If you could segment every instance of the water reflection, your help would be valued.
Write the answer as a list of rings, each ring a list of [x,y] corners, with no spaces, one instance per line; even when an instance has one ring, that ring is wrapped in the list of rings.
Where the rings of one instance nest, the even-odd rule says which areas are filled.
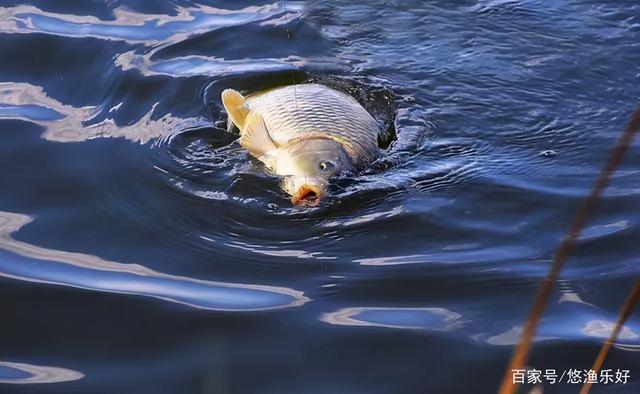
[[[24,5],[13,7],[0,8],[0,30],[4,33],[41,33],[69,37],[81,38],[90,37],[108,40],[122,41],[149,46],[157,46],[161,44],[179,42],[189,37],[226,27],[241,25],[252,22],[265,22],[273,16],[282,11],[282,2],[276,2],[260,6],[251,6],[238,10],[231,10],[202,5],[190,7],[175,6],[175,15],[141,13],[122,7],[113,9],[113,20],[102,20],[93,16],[84,16],[46,12],[32,6]],[[295,18],[301,6],[296,1],[287,5],[287,11],[291,13],[288,18]]]
[[[0,361],[0,383],[11,384],[32,384],[55,383],[71,381],[82,379],[84,376],[82,373],[68,369],[55,367],[34,365],[30,364]]]
[[[405,329],[414,329],[444,331],[451,331],[460,328],[464,325],[459,314],[443,308],[407,308],[385,307],[352,307],[348,308],[343,308],[335,312],[325,314],[321,316],[320,320],[332,324],[338,325],[361,326],[370,326]]]
[[[274,246],[255,244],[244,243],[237,241],[233,241],[225,244],[230,247],[257,253],[268,256],[283,257],[291,257],[303,259],[308,261],[312,259],[319,260],[336,260],[337,256],[329,256],[322,252],[305,250],[288,249],[284,249],[280,246]],[[203,236],[200,237],[210,242],[216,242],[216,240]]]
[[[627,231],[633,228],[635,224],[632,220],[619,220],[614,222],[605,224],[594,224],[585,228],[582,232],[579,239],[584,241],[589,240],[598,239]]]
[[[555,339],[570,340],[595,338],[599,342],[608,338],[615,327],[615,322],[598,318],[594,318],[592,314],[581,314],[570,318],[554,316],[542,322],[535,340],[537,342]],[[474,339],[484,341],[490,345],[512,346],[519,342],[522,332],[522,326],[515,326],[503,332],[493,336],[473,335]],[[618,337],[617,344],[623,347],[636,347],[640,346],[640,337],[637,326],[635,322],[628,322],[622,329]]]
[[[586,336],[601,338],[608,338],[611,334],[615,327],[615,322],[610,321],[598,320],[592,320],[588,321],[582,329],[582,334]],[[640,335],[629,327],[624,325],[618,335],[618,340],[622,341],[624,340],[639,339]]]
[[[402,214],[406,214],[407,212],[406,208],[402,206],[397,206],[387,211],[375,212],[360,215],[354,218],[338,219],[328,221],[322,224],[323,226],[328,228],[349,226],[365,224],[371,222],[382,219],[388,219]]]
[[[151,140],[169,135],[174,129],[206,123],[202,120],[193,118],[189,119],[181,119],[174,117],[169,113],[154,120],[155,105],[135,123],[128,125],[117,125],[113,119],[108,118],[96,123],[88,124],[101,109],[94,106],[89,106],[78,108],[64,104],[47,96],[41,87],[25,83],[16,83],[6,82],[0,84],[0,119],[15,119],[27,121],[43,126],[45,130],[42,136],[46,140],[58,142],[80,142],[98,138],[125,138],[133,142],[145,143]]]
[[[522,326],[515,326],[506,331],[496,335],[490,336],[487,340],[486,338],[486,343],[493,345],[511,346],[518,343],[522,334]],[[545,340],[552,339],[555,337],[551,337],[542,335],[537,335],[534,340],[534,342],[544,341]]]
[[[121,54],[115,59],[115,64],[125,70],[136,69],[145,76],[162,75],[174,77],[184,77],[208,75],[213,76],[226,76],[237,75],[252,72],[260,72],[264,73],[278,71],[291,70],[293,66],[300,67],[305,65],[305,61],[296,57],[285,59],[268,58],[256,59],[227,60],[209,56],[192,55],[156,61],[151,60],[154,52],[142,55],[136,54],[133,50]]]
[[[455,250],[422,254],[399,256],[392,256],[368,258],[355,259],[354,262],[364,265],[373,265],[377,266],[394,265],[436,263],[447,264],[474,263],[517,260],[526,257],[535,257],[537,251],[533,248],[525,246],[508,246],[492,247],[457,251]],[[472,244],[466,244],[459,249],[468,249],[467,246]],[[443,249],[451,249],[451,247],[444,247]]]
[[[102,259],[96,256],[44,248],[13,239],[11,235],[30,222],[31,218],[25,215],[0,211],[0,250],[10,253],[0,260],[0,276],[19,280],[68,286],[100,291],[146,296],[203,309],[233,311],[265,310],[300,306],[309,300],[302,292],[283,287],[217,282],[172,275],[159,272],[138,264],[126,264]]]

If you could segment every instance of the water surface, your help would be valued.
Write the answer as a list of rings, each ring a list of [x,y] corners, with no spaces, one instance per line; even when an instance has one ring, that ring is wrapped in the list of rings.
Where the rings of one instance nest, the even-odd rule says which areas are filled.
[[[3,1],[0,12],[0,290],[3,301],[3,328],[0,335],[0,392],[12,393],[340,393],[494,393],[538,286],[582,198],[587,194],[640,97],[640,5],[632,1],[320,1],[105,1]],[[227,134],[219,94],[227,86],[246,91],[294,82],[320,81],[350,92],[398,136],[382,158],[364,172],[335,184],[330,198],[318,208],[295,209],[272,177]],[[543,319],[529,365],[539,369],[589,368],[639,270],[640,140],[636,139],[571,256]],[[594,387],[594,392],[633,393],[640,389],[640,316],[632,315],[606,365],[632,371],[627,385]],[[576,385],[548,385],[546,393],[577,392]]]

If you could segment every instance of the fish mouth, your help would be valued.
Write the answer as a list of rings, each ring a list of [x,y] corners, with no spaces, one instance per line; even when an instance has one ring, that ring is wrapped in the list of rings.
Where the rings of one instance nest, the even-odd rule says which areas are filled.
[[[303,184],[298,190],[291,198],[291,200],[294,205],[311,206],[316,206],[319,202],[322,195],[322,189],[314,185]]]

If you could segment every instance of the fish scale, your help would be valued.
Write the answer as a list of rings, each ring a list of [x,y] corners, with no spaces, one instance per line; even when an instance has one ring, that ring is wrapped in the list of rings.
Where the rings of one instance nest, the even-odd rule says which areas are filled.
[[[378,122],[352,97],[319,84],[303,84],[286,86],[265,91],[247,97],[247,106],[262,116],[272,139],[279,145],[285,145],[294,140],[310,138],[331,138],[341,143],[358,166],[362,166],[372,161],[379,154],[378,139],[381,128]]]

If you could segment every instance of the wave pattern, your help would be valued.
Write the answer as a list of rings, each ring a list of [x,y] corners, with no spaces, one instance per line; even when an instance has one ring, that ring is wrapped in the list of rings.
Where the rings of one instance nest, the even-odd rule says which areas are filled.
[[[218,0],[58,2],[8,2],[0,8],[0,246],[0,293],[7,302],[0,343],[6,362],[0,362],[2,388],[15,384],[53,383],[49,392],[162,392],[183,391],[296,393],[309,391],[310,383],[319,392],[492,391],[511,346],[517,340],[528,306],[579,203],[588,192],[640,95],[637,55],[640,48],[640,6],[633,2],[565,1],[325,1],[321,2]],[[226,116],[218,98],[224,88],[252,91],[293,82],[325,83],[350,94],[396,137],[379,160],[358,175],[337,179],[326,202],[314,208],[291,207],[276,178],[238,146],[235,134],[226,131]],[[635,140],[568,263],[536,339],[544,344],[535,368],[583,368],[611,329],[619,306],[640,266],[636,248],[639,228],[640,140]],[[632,369],[640,341],[640,319],[631,316],[609,361],[613,368]],[[620,392],[638,392],[636,377]],[[458,379],[457,371],[474,371],[473,379]]]

